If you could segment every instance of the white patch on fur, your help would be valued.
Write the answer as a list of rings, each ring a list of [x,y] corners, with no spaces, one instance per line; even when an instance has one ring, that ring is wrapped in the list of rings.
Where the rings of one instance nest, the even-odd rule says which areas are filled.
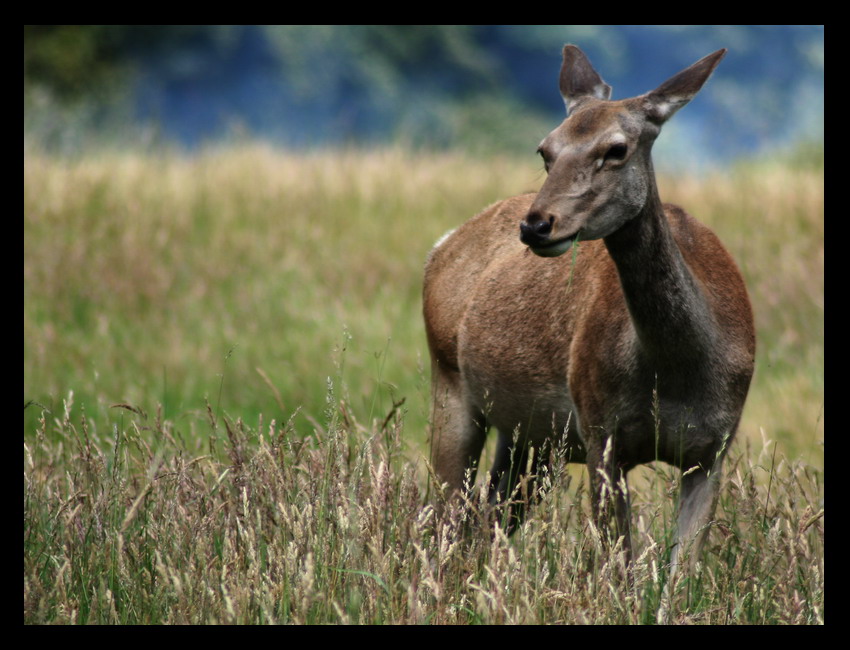
[[[438,248],[454,233],[456,229],[451,229],[442,235],[436,242],[432,248],[432,250],[436,250]]]
[[[609,143],[609,147],[619,144],[627,144],[627,139],[625,135],[621,132],[616,132],[611,138]]]

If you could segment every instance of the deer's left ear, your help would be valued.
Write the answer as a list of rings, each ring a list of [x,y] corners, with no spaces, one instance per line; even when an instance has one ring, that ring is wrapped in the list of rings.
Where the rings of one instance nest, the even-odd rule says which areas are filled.
[[[700,90],[726,53],[725,48],[708,55],[666,81],[657,88],[645,95],[646,109],[649,119],[659,124],[665,122],[678,110],[689,102]]]
[[[586,55],[577,47],[573,45],[565,45],[563,51],[563,61],[560,76],[560,89],[568,115],[580,101],[588,97],[604,100],[609,100],[611,93],[611,86],[605,83],[601,77],[595,70]]]

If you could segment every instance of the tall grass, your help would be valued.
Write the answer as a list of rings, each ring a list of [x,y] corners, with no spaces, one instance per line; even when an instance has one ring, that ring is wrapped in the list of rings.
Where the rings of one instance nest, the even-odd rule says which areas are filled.
[[[622,552],[612,551],[591,524],[585,479],[570,490],[571,474],[558,462],[542,482],[547,493],[527,524],[509,541],[502,532],[460,535],[461,521],[435,522],[433,509],[422,506],[422,485],[415,465],[401,452],[404,417],[392,411],[381,426],[363,427],[337,402],[328,422],[303,438],[290,423],[260,422],[253,426],[208,414],[206,423],[181,433],[173,423],[122,404],[123,424],[110,432],[98,433],[68,405],[51,423],[45,417],[25,445],[24,516],[24,619],[32,623],[653,623],[664,589],[676,478],[661,467],[650,487],[634,489],[635,535],[641,545],[628,582]],[[754,457],[746,446],[733,453],[702,570],[677,586],[671,621],[695,623],[823,623],[823,474],[806,465],[773,459],[769,452]],[[763,472],[771,476],[769,491],[761,480]]]
[[[428,362],[420,312],[421,264],[436,238],[496,199],[538,187],[544,174],[532,161],[390,150],[286,154],[256,145],[185,156],[170,154],[104,154],[68,161],[25,151],[24,176],[24,566],[24,622],[263,622],[442,623],[549,622],[650,622],[661,595],[678,476],[662,467],[648,468],[633,493],[637,558],[631,583],[619,583],[618,555],[604,552],[590,521],[583,471],[555,467],[545,482],[549,492],[516,537],[457,536],[423,505],[429,480],[427,468]],[[724,175],[660,178],[662,198],[681,204],[716,230],[742,268],[753,300],[758,330],[757,370],[701,573],[680,585],[674,620],[697,622],[823,622],[823,170],[757,163]]]

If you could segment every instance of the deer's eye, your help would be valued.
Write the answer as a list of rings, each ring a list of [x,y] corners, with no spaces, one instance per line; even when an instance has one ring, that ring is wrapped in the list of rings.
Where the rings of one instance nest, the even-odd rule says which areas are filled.
[[[539,154],[543,161],[545,170],[548,173],[550,165],[547,159],[547,156],[545,152],[542,148],[543,147],[539,147],[537,150],[538,155]]]
[[[606,161],[610,160],[619,161],[624,159],[628,150],[626,143],[617,143],[610,146],[604,157]]]

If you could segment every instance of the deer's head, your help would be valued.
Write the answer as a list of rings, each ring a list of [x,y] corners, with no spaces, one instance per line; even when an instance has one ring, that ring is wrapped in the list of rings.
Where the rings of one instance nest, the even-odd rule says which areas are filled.
[[[569,116],[539,144],[538,151],[543,159],[548,176],[530,210],[520,225],[520,239],[537,254],[543,256],[558,256],[567,251],[574,241],[605,238],[641,212],[655,186],[651,155],[651,147],[665,121],[695,96],[725,54],[725,49],[714,52],[676,75],[651,92],[630,99],[610,101],[611,87],[604,82],[581,50],[568,44],[563,50],[560,89]]]

